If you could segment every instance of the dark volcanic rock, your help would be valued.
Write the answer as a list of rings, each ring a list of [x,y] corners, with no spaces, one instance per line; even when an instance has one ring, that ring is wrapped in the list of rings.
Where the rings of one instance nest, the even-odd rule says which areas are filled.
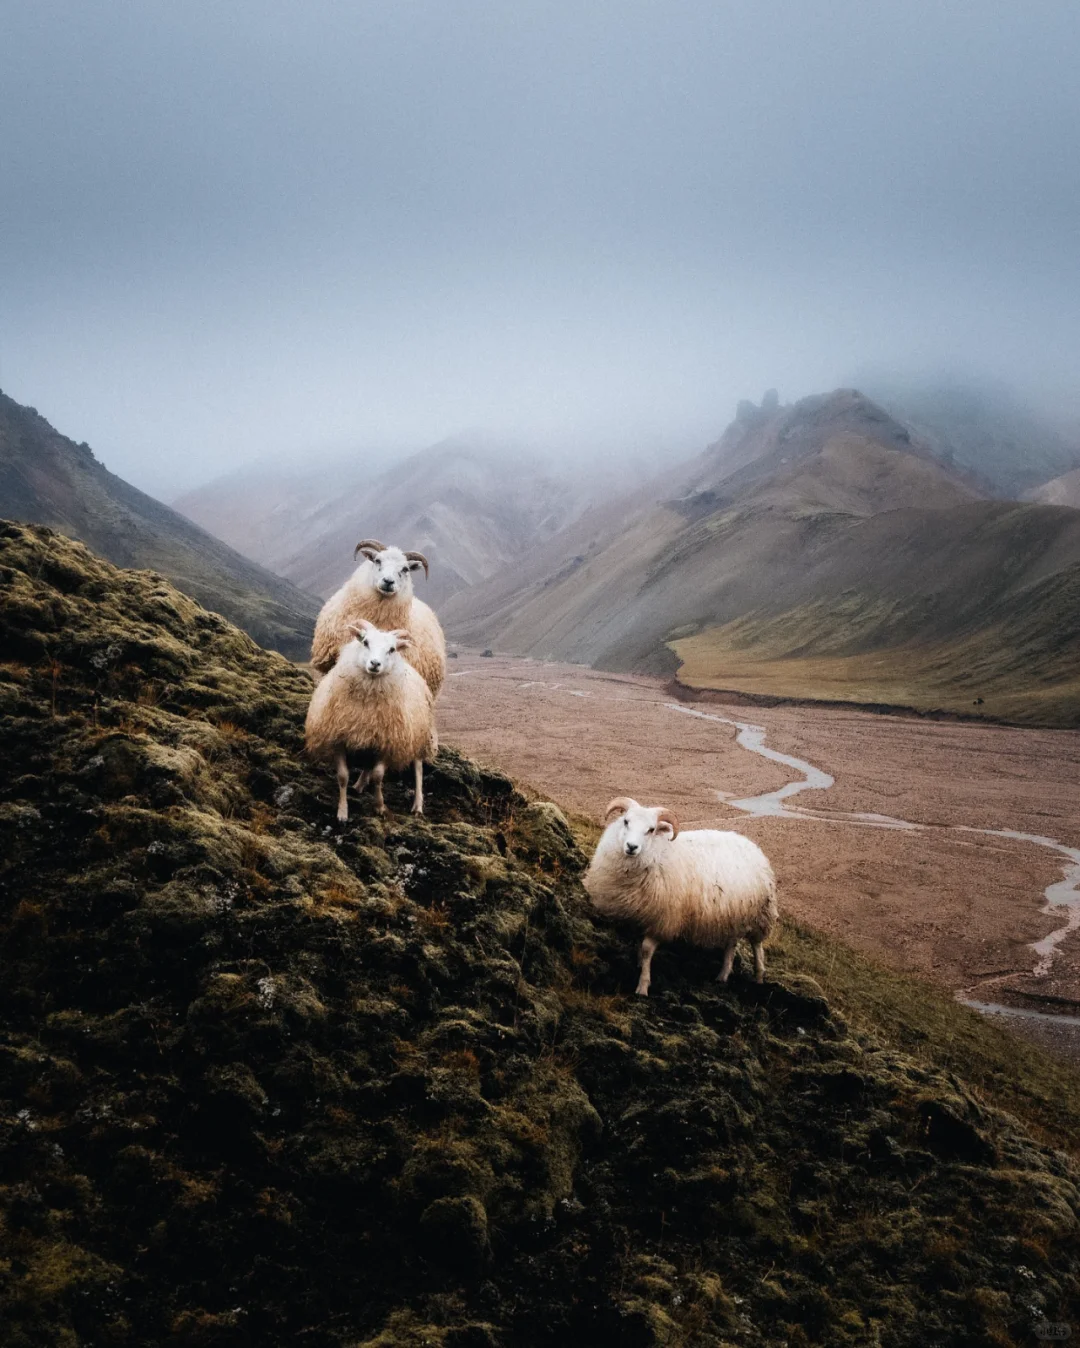
[[[633,1000],[632,941],[592,921],[578,880],[585,860],[560,814],[446,750],[430,776],[428,819],[410,819],[403,787],[388,790],[393,816],[334,823],[332,783],[299,759],[307,676],[151,575],[120,572],[50,531],[0,524],[0,941],[0,1314],[6,1346],[369,1348],[564,1344],[1000,1344],[1029,1341],[1039,1319],[1066,1320],[1077,1289],[1077,1170],[949,1078],[849,1030],[809,978],[712,984],[715,960],[694,950],[673,951],[654,999]]]

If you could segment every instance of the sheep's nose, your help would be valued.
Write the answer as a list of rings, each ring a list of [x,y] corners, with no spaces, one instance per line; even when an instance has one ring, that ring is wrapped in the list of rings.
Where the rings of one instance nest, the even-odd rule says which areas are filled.
[[[381,669],[381,660],[370,660],[368,663],[368,668],[369,672],[376,673]]]
[[[624,844],[624,850],[627,856],[631,856],[636,855],[640,850],[640,844],[633,842],[628,842]]]
[[[391,592],[394,587],[394,581],[391,579],[383,579],[381,582],[381,588],[387,592]]]

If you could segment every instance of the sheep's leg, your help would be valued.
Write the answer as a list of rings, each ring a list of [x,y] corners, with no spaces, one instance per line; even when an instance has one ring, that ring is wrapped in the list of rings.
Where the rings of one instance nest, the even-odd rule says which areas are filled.
[[[423,760],[418,758],[414,760],[414,772],[415,784],[414,801],[411,813],[422,815],[424,802],[423,791]]]
[[[354,786],[354,790],[359,794],[365,789],[368,784],[371,774],[370,770],[363,770],[358,773]]]
[[[731,972],[736,949],[737,941],[731,941],[725,948],[722,968],[717,980],[723,983],[727,981]]]
[[[376,813],[382,815],[387,814],[387,808],[383,797],[382,784],[385,771],[385,764],[379,763],[372,769],[371,776],[373,784]]]
[[[636,994],[642,996],[648,996],[651,980],[651,962],[653,955],[658,947],[659,943],[655,938],[647,935],[642,942],[640,954],[640,973],[639,980],[636,990]]]
[[[337,816],[338,822],[348,822],[348,811],[347,792],[349,780],[349,773],[346,756],[343,752],[339,752],[336,757],[336,773],[339,790]]]
[[[755,970],[755,980],[760,984],[763,980],[764,976],[765,962],[763,950],[763,943],[757,939],[752,942],[753,949]]]

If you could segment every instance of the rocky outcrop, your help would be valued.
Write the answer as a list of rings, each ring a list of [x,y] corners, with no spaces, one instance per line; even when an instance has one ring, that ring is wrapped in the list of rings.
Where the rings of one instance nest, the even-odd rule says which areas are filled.
[[[307,676],[155,577],[118,570],[50,530],[0,524],[0,941],[0,1308],[5,1344],[355,1348],[393,1345],[696,1344],[1027,1343],[1034,1325],[1062,1319],[1077,1289],[1078,1173],[1072,1164],[948,1076],[849,1028],[811,981],[783,968],[760,988],[742,975],[720,988],[708,952],[675,951],[648,1003],[633,1000],[632,941],[592,921],[579,881],[585,859],[557,806],[528,802],[510,782],[444,750],[429,780],[427,819],[410,818],[403,785],[387,792],[393,816],[333,823],[331,783],[299,758]]]

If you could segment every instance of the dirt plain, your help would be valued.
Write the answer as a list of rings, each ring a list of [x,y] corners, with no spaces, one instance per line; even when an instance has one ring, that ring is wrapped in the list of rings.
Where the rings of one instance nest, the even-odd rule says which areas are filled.
[[[1022,839],[988,836],[967,830],[1012,830],[1080,848],[1080,733],[961,723],[807,706],[751,707],[698,702],[680,704],[708,716],[677,714],[680,703],[664,681],[547,662],[463,653],[453,662],[439,705],[441,738],[579,813],[597,818],[610,797],[625,794],[673,809],[685,827],[731,827],[754,838],[770,856],[779,875],[783,912],[903,971],[931,978],[959,996],[1000,1007],[1002,1019],[1019,1033],[1080,1063],[1080,930],[1073,928],[1056,947],[1048,970],[1037,975],[1035,944],[1066,925],[1067,909],[1046,910],[1045,888],[1061,881],[1071,861],[1066,855]],[[764,727],[766,747],[809,763],[836,778],[828,790],[807,790],[787,802],[796,817],[755,817],[726,803],[777,790],[805,774],[738,745],[736,722]],[[845,818],[852,813],[880,815],[918,827],[905,828]]]

